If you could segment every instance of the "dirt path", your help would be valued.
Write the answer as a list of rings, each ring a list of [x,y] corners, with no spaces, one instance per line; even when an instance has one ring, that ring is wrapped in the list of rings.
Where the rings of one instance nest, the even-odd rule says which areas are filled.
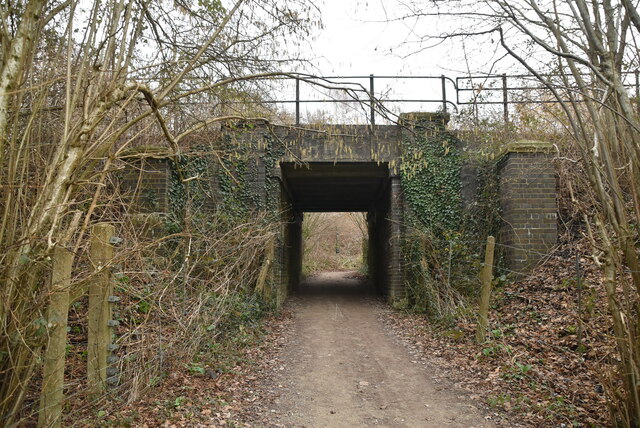
[[[416,361],[378,319],[384,308],[378,298],[363,296],[364,283],[343,273],[325,273],[303,283],[301,293],[292,299],[291,306],[294,313],[294,330],[280,357],[281,365],[270,387],[278,391],[279,395],[269,413],[269,425],[292,427],[367,427],[375,425],[389,427],[486,427],[491,425],[484,417],[483,412],[472,405],[459,391],[455,391],[434,379],[433,372],[422,362]]]

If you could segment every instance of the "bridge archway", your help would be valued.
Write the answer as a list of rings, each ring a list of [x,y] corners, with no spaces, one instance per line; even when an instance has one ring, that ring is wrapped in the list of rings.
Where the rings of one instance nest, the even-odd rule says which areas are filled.
[[[304,211],[364,211],[368,213],[369,249],[368,266],[374,285],[392,301],[403,299],[405,295],[401,245],[404,235],[403,220],[405,209],[399,175],[405,144],[423,136],[437,137],[445,135],[448,116],[437,113],[409,113],[401,116],[400,125],[310,125],[303,128],[270,126],[263,121],[246,121],[230,124],[224,131],[219,144],[227,150],[236,150],[242,161],[231,173],[238,175],[242,195],[255,209],[283,213],[284,220],[269,253],[270,279],[278,305],[299,282],[302,262],[302,224]],[[534,141],[520,141],[508,144],[495,166],[504,221],[498,238],[505,246],[505,258],[509,269],[522,272],[535,264],[557,240],[555,169],[551,160],[554,154],[552,144]],[[133,192],[133,202],[143,212],[167,212],[170,208],[169,190],[172,182],[172,166],[168,159],[145,159],[137,167],[128,169],[123,178],[123,188]],[[477,203],[477,172],[472,165],[461,165],[460,178],[462,200],[467,207]],[[215,189],[221,192],[217,162],[213,162],[209,178],[213,196],[205,201],[214,208],[221,199]]]
[[[397,207],[393,209],[394,178],[390,173],[388,162],[313,162],[302,164],[291,162],[282,162],[280,166],[281,170],[283,196],[290,208],[285,237],[285,261],[289,269],[289,290],[295,290],[299,283],[303,257],[302,225],[304,212],[367,212],[368,241],[367,262],[370,281],[377,291],[390,297],[398,297],[400,280],[393,281],[393,267],[400,262],[394,259],[394,255],[399,255],[399,239],[393,239],[395,225],[392,218],[399,215]]]

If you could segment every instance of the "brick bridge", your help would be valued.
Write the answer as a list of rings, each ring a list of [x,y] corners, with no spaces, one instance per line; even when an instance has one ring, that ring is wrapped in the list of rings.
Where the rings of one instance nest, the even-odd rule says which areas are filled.
[[[392,301],[404,297],[401,245],[403,234],[403,214],[406,209],[398,168],[401,161],[401,144],[404,138],[413,138],[415,129],[426,129],[434,132],[443,131],[449,116],[429,113],[412,113],[400,116],[402,125],[354,125],[308,126],[304,128],[269,128],[260,122],[232,128],[227,131],[229,144],[250,149],[246,174],[250,191],[257,207],[266,206],[270,203],[281,210],[284,220],[276,251],[276,269],[274,281],[281,286],[281,296],[296,288],[300,279],[303,252],[302,225],[304,212],[366,212],[369,238],[368,265],[372,283]],[[557,237],[556,179],[550,144],[527,141],[510,143],[498,162],[503,226],[498,240],[504,245],[508,268],[521,272],[536,262],[555,244]],[[170,174],[168,163],[161,159],[151,159],[139,177],[137,169],[125,182],[142,184],[140,188],[157,192],[158,212],[167,208],[167,191]],[[461,169],[462,198],[466,206],[473,204],[476,197],[476,171],[464,164]],[[269,140],[279,139],[287,147],[274,163],[268,163]],[[266,185],[273,177],[278,185]]]

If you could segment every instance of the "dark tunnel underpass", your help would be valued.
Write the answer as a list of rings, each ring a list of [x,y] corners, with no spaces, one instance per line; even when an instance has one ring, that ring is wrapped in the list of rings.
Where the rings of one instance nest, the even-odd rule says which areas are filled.
[[[368,273],[372,291],[388,296],[390,287],[389,270],[393,228],[390,212],[392,204],[392,181],[387,163],[366,162],[350,163],[308,163],[303,165],[290,162],[284,162],[280,164],[282,175],[283,200],[290,210],[283,210],[286,216],[285,242],[283,260],[289,275],[289,291],[298,290],[301,276],[303,252],[302,225],[304,212],[367,212],[368,245],[367,256]]]

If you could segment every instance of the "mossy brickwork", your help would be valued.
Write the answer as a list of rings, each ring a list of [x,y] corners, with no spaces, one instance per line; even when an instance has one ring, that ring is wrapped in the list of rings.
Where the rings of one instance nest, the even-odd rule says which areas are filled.
[[[217,210],[233,216],[258,211],[269,212],[282,223],[276,242],[273,272],[270,278],[276,299],[281,302],[299,280],[302,255],[301,225],[303,209],[296,205],[296,197],[288,187],[287,177],[280,168],[282,162],[295,163],[303,170],[312,163],[357,165],[385,165],[385,174],[364,178],[383,184],[375,193],[368,209],[369,244],[368,255],[369,271],[380,289],[394,302],[406,298],[406,283],[413,280],[406,273],[407,259],[406,249],[415,247],[408,230],[417,225],[429,228],[432,240],[445,240],[449,253],[463,247],[471,235],[465,229],[465,216],[474,209],[473,189],[477,189],[478,183],[466,183],[474,175],[467,172],[461,152],[462,143],[446,127],[449,115],[438,113],[411,113],[402,116],[399,125],[365,126],[319,126],[306,130],[272,126],[260,121],[237,122],[224,127],[214,155],[173,159],[148,158],[132,161],[123,174],[122,182],[138,211],[172,213],[183,209],[181,193],[203,195],[199,203],[190,207],[198,211]],[[557,231],[555,223],[555,179],[548,146],[529,142],[510,145],[498,167],[500,196],[493,204],[501,204],[504,221],[499,243],[506,245],[506,261],[512,270],[526,269],[555,243]],[[361,168],[350,172],[356,181],[363,179]],[[306,186],[314,186],[312,175],[301,178]],[[345,198],[344,189],[336,189],[335,194]]]

